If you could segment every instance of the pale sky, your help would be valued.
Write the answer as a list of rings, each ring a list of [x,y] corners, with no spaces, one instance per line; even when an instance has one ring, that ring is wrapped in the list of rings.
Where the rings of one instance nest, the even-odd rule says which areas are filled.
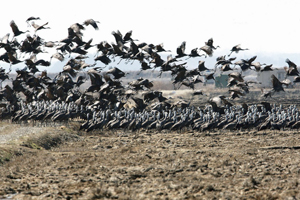
[[[118,30],[124,34],[130,30],[134,31],[132,37],[142,42],[157,44],[163,43],[165,48],[175,52],[177,47],[186,40],[186,52],[189,53],[191,49],[202,46],[210,38],[214,38],[214,44],[220,46],[220,52],[227,54],[234,45],[241,44],[241,47],[251,49],[246,54],[250,56],[263,53],[270,54],[274,53],[293,54],[299,54],[300,34],[300,1],[294,0],[209,0],[195,0],[175,1],[153,0],[149,1],[127,0],[110,1],[104,0],[66,1],[62,0],[42,1],[38,0],[16,1],[11,0],[1,4],[2,9],[0,22],[1,28],[0,37],[12,32],[9,24],[11,20],[15,21],[21,31],[29,29],[25,21],[30,16],[42,18],[35,22],[40,25],[48,21],[50,29],[38,31],[38,35],[47,40],[59,40],[67,37],[67,28],[74,23],[81,23],[85,20],[91,18],[100,22],[98,32],[91,27],[87,27],[83,34],[86,41],[92,38],[94,44],[104,40],[111,42],[115,41],[110,32]],[[292,60],[300,66],[300,53],[298,60]]]

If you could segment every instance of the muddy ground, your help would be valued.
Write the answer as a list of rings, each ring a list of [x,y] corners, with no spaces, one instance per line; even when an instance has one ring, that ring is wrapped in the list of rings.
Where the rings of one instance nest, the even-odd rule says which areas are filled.
[[[230,132],[214,131],[201,133],[188,131],[178,132],[157,132],[143,131],[132,133],[119,130],[106,132],[97,131],[90,134],[84,134],[73,130],[74,127],[39,128],[35,127],[33,134],[23,135],[17,138],[12,138],[7,142],[0,145],[1,162],[0,167],[0,195],[2,199],[8,198],[21,199],[300,199],[300,134],[296,131],[266,131],[262,132],[250,131],[240,131]],[[27,125],[10,125],[1,134],[8,134],[12,131],[22,132]]]

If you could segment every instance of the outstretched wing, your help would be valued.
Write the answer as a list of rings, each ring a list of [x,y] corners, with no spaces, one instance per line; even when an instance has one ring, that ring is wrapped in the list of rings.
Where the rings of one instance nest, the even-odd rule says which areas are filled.
[[[282,84],[277,78],[273,73],[271,77],[272,79],[273,90],[277,92],[281,91],[285,91],[284,90],[282,86]]]
[[[10,25],[14,34],[18,33],[19,31],[18,27],[14,21],[13,19],[10,23]]]

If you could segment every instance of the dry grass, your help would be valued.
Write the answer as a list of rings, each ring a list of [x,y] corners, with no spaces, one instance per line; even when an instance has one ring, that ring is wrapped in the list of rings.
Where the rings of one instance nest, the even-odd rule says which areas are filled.
[[[2,144],[0,150],[0,165],[6,162],[11,161],[11,159],[21,155],[23,150],[22,146],[30,149],[34,149],[39,150],[44,149],[48,150],[69,141],[73,141],[78,140],[77,132],[69,128],[53,127],[45,127],[41,128],[28,126],[22,126],[19,124],[13,124],[1,122],[1,134],[0,136],[2,140],[7,140],[6,142],[2,141]]]
[[[31,136],[26,137],[26,138],[22,143],[21,145],[27,147],[35,149],[44,149],[49,150],[60,145],[70,141],[75,141],[79,139],[79,136],[69,133],[69,131],[65,129],[64,131],[54,132],[45,131],[44,133],[41,133],[37,135]]]

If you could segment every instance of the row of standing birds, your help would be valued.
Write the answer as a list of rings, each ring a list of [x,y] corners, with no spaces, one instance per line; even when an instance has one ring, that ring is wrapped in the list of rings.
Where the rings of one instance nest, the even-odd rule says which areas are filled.
[[[27,104],[21,101],[20,110],[16,112],[7,112],[5,117],[10,117],[12,121],[19,123],[31,120],[40,124],[68,122],[79,117],[85,120],[80,126],[79,130],[89,131],[98,130],[104,130],[119,129],[135,131],[144,130],[169,130],[173,131],[190,130],[204,131],[217,130],[230,130],[251,129],[264,130],[269,129],[273,130],[290,129],[299,129],[300,125],[299,116],[299,111],[295,105],[290,105],[286,107],[265,102],[249,106],[245,104],[241,105],[226,106],[221,113],[210,106],[203,108],[191,106],[182,108],[182,107],[167,108],[160,110],[147,110],[145,109],[140,112],[130,109],[123,108],[119,109],[103,109],[98,106],[79,106],[73,102],[68,103],[55,101],[41,101]]]
[[[16,113],[21,107],[20,102],[29,103],[42,100],[46,101],[73,102],[77,105],[89,106],[96,102],[102,109],[121,108],[128,105],[127,101],[132,100],[135,111],[142,111],[153,100],[162,107],[167,106],[166,98],[162,96],[161,92],[151,90],[153,82],[147,79],[140,78],[124,85],[121,79],[127,75],[117,67],[104,71],[105,66],[110,65],[115,59],[123,60],[127,63],[138,61],[141,65],[141,71],[159,68],[160,74],[170,72],[173,78],[174,88],[179,88],[184,85],[194,90],[196,84],[213,79],[217,67],[221,72],[230,71],[228,85],[232,100],[245,94],[249,91],[249,82],[245,81],[242,72],[253,69],[257,71],[273,70],[269,64],[262,69],[263,64],[255,62],[256,56],[249,59],[242,59],[234,63],[235,58],[230,57],[233,52],[237,53],[243,50],[240,45],[233,46],[229,55],[220,56],[216,60],[215,71],[212,71],[205,66],[205,61],[201,60],[196,68],[189,70],[186,62],[178,59],[212,56],[214,51],[220,46],[214,46],[213,39],[209,39],[202,47],[192,49],[190,54],[185,53],[186,42],[182,42],[176,50],[175,57],[171,54],[164,60],[161,53],[170,51],[164,49],[162,44],[155,45],[143,42],[137,43],[137,39],[132,39],[132,31],[127,32],[123,37],[120,31],[112,32],[115,42],[110,43],[103,41],[97,44],[92,44],[93,38],[86,42],[83,38],[85,27],[91,25],[98,31],[98,22],[92,19],[86,20],[82,23],[73,23],[67,30],[67,37],[59,41],[47,41],[39,36],[38,32],[44,29],[49,29],[48,22],[38,26],[35,21],[41,19],[34,17],[30,17],[26,21],[34,30],[34,35],[29,34],[30,30],[20,31],[15,22],[11,21],[10,25],[13,33],[13,38],[9,39],[10,33],[6,34],[0,41],[0,47],[4,52],[0,57],[0,61],[9,63],[11,67],[17,64],[24,63],[24,68],[16,70],[17,76],[12,82],[12,87],[6,85],[0,92],[0,100],[7,102]],[[51,66],[53,58],[61,62],[69,59],[55,78],[49,78],[46,70],[40,72],[38,68]],[[282,84],[290,84],[286,82],[282,82],[272,75],[273,88],[269,91],[264,91],[263,96],[267,97],[274,92],[284,91]],[[299,76],[296,65],[291,61],[287,59],[289,67],[286,68],[287,76]],[[94,58],[94,63],[89,64],[85,62],[91,47],[96,47],[96,54]],[[40,53],[46,54],[48,48],[55,49],[55,53],[50,56],[49,60],[37,59]],[[0,81],[8,80],[11,69],[7,71],[1,67],[0,72]],[[86,82],[90,84],[82,93],[80,86]],[[25,40],[18,42],[17,38],[26,33]],[[235,70],[235,66],[240,66],[241,71]],[[215,104],[213,97],[208,103]],[[194,95],[202,93],[195,90]],[[222,96],[222,101],[226,100]]]

